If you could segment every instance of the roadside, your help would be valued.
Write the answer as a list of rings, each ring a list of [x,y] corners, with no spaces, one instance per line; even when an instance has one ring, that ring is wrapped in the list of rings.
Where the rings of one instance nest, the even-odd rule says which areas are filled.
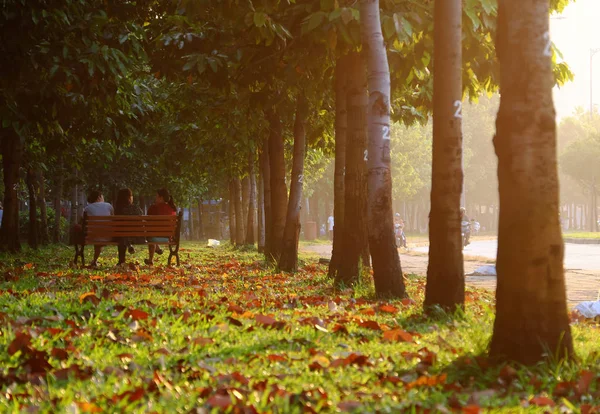
[[[600,271],[576,269],[565,269],[565,274],[567,293],[567,299],[569,308],[583,301],[594,301],[598,299],[600,286]],[[474,287],[487,289],[493,291],[496,287],[496,276],[484,276],[472,275],[477,268],[495,263],[493,259],[479,257],[465,256],[464,268],[467,287]],[[415,252],[404,249],[400,249],[400,256],[403,272],[406,274],[413,274],[425,277],[427,271],[428,257],[427,253]],[[315,254],[322,258],[330,259],[332,246],[330,244],[311,244],[305,243],[300,246],[300,251]]]

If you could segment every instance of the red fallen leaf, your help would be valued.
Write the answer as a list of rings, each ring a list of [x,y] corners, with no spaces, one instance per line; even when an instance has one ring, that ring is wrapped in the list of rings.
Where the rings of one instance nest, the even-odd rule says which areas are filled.
[[[555,402],[551,399],[547,397],[543,396],[537,396],[532,398],[529,402],[534,405],[539,406],[548,406],[553,407],[555,406]]]
[[[311,370],[309,371],[317,371],[322,370],[326,367],[324,367],[316,361],[312,363],[307,367]]]
[[[27,270],[33,268],[33,264],[32,263],[28,263],[24,265],[23,268],[23,269]]]
[[[582,371],[580,375],[580,378],[577,384],[577,388],[576,389],[578,394],[580,395],[584,395],[588,393],[590,385],[595,376],[594,372],[588,371]]]
[[[131,310],[130,310],[125,313],[125,317],[129,317],[133,320],[143,320],[148,319],[149,315],[147,312],[137,309],[133,309]]]
[[[7,351],[9,355],[14,355],[18,351],[24,352],[31,349],[30,348],[32,338],[29,334],[22,332],[17,333],[15,338],[10,344]]]
[[[235,312],[239,314],[243,314],[244,313],[244,309],[238,305],[231,303],[230,303],[228,307],[228,311],[231,312]]]
[[[140,342],[147,341],[151,342],[153,339],[152,335],[148,332],[142,329],[141,329],[137,331],[136,330],[136,334],[132,336],[131,340],[134,342]]]
[[[429,376],[431,377],[423,376],[419,377],[418,379],[406,385],[407,388],[410,389],[417,387],[432,387],[445,384],[447,378],[447,374],[442,374],[438,376]]]
[[[76,402],[77,406],[79,410],[85,413],[98,413],[103,411],[101,408],[96,405],[92,403],[86,402]]]
[[[165,348],[161,348],[155,351],[154,352],[154,353],[159,354],[166,355],[170,355],[170,352]]]
[[[80,294],[79,300],[81,304],[85,303],[83,302],[87,300],[94,302],[93,301],[92,297],[98,300],[97,296],[96,298],[96,293],[92,291],[88,292],[87,292],[81,295]]]
[[[68,353],[65,349],[59,348],[53,348],[51,352],[51,356],[59,360],[64,360],[68,359]]]
[[[368,357],[362,354],[352,353],[348,357],[340,359],[333,360],[330,366],[333,368],[340,366],[355,365],[359,366],[372,365],[368,360]]]
[[[210,406],[214,407],[218,407],[223,409],[227,408],[233,404],[232,398],[228,395],[217,394],[208,398],[207,402]]]
[[[267,358],[272,362],[277,362],[286,361],[287,359],[287,358],[281,355],[274,354],[270,354]]]
[[[231,374],[232,378],[241,384],[246,385],[248,385],[249,381],[244,375],[239,372],[235,372]]]
[[[237,327],[243,326],[243,323],[240,321],[232,317],[229,317],[227,318],[230,323],[235,326],[239,326]]]
[[[127,391],[126,391],[118,395],[113,396],[111,400],[115,404],[125,399],[129,401],[130,403],[133,402],[137,401],[143,398],[145,390],[141,387],[139,387],[133,390]]]
[[[133,359],[133,354],[129,353],[120,353],[122,354],[118,354],[117,357],[122,360],[129,360]]]
[[[437,354],[431,351],[426,348],[423,348],[418,351],[418,356],[421,360],[421,362],[425,364],[430,366],[435,364],[437,360]]]
[[[563,397],[568,395],[573,388],[573,384],[574,383],[565,381],[557,384],[553,392],[553,395],[557,397]]]
[[[383,305],[379,307],[378,310],[382,312],[394,314],[398,312],[399,311],[398,308],[395,307],[391,305]]]
[[[383,340],[393,342],[407,342],[411,343],[414,342],[412,335],[405,331],[401,329],[395,329],[393,330],[387,331],[383,333]]]
[[[344,325],[338,324],[337,324],[333,327],[332,332],[336,333],[339,332],[346,335],[349,333],[347,329]]]
[[[203,345],[201,346],[208,345],[214,343],[214,340],[211,338],[198,337],[194,339],[191,342],[196,345]]]
[[[43,351],[32,350],[28,359],[24,361],[22,365],[26,370],[29,373],[36,375],[41,375],[45,373],[52,368],[48,361],[48,355]]]
[[[600,409],[589,404],[583,404],[580,406],[580,410],[581,414],[595,414],[599,412],[600,412]]]
[[[518,375],[517,370],[512,367],[508,365],[505,365],[501,370],[498,377],[506,382],[510,382],[515,379]]]
[[[269,316],[264,315],[260,314],[256,314],[255,317],[256,322],[263,325],[269,326],[273,325],[276,321],[275,319]]]
[[[89,379],[92,375],[92,369],[88,367],[82,368],[79,366],[74,364],[63,369],[53,371],[52,374],[57,380],[61,381],[68,380],[70,375],[76,379],[85,380]]]
[[[465,414],[479,414],[481,411],[481,407],[480,407],[476,405],[467,405],[462,408],[462,413]]]
[[[56,336],[64,332],[64,330],[59,328],[48,328],[46,331],[52,336]]]
[[[376,321],[370,320],[366,321],[364,321],[359,324],[359,326],[369,329],[374,330],[381,330],[381,328],[379,324]]]
[[[401,300],[401,304],[405,306],[409,306],[415,304],[415,301],[409,298],[406,298]]]
[[[356,401],[345,401],[338,403],[338,409],[343,412],[356,412],[362,405],[360,402]]]

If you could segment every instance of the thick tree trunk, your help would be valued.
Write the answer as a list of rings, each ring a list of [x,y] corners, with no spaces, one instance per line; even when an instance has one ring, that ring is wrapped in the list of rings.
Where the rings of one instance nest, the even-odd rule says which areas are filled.
[[[249,176],[245,176],[241,181],[241,191],[242,207],[243,211],[242,221],[244,232],[243,230],[244,237],[246,240],[249,229],[247,227],[248,219],[250,208],[250,185],[251,187]]]
[[[558,214],[559,197],[556,146],[556,115],[552,99],[553,77],[549,33],[549,0],[528,2],[506,0],[499,3],[498,22],[497,52],[500,65],[500,83],[501,101],[496,123],[495,150],[499,160],[498,170],[500,201],[497,268],[496,315],[489,355],[530,365],[546,358],[573,357],[573,346],[567,310],[563,263],[564,249]]]
[[[245,244],[250,245],[254,245],[256,237],[255,238],[256,200],[256,181],[254,169],[255,156],[254,152],[250,152],[248,160],[248,174],[249,172],[248,180],[250,188],[248,194],[248,210],[246,230],[246,235]]]
[[[329,277],[335,279],[339,265],[343,254],[342,247],[344,236],[344,199],[345,195],[344,188],[344,176],[346,157],[346,142],[347,120],[346,96],[347,94],[346,83],[347,57],[343,57],[338,60],[336,64],[335,97],[336,106],[335,129],[335,161],[334,184],[334,228],[332,257],[329,266],[328,273]]]
[[[63,190],[64,180],[64,172],[62,168],[63,164],[62,158],[59,162],[58,175],[56,178],[56,185],[54,193],[54,200],[53,204],[55,212],[54,222],[53,243],[61,243],[61,228],[62,207],[61,202]]]
[[[263,160],[263,156],[261,151],[259,159],[260,172],[258,178],[258,194],[257,198],[258,208],[258,232],[257,236],[258,242],[258,251],[264,254],[265,248],[265,231],[264,196],[264,175],[262,170]]]
[[[461,25],[462,11],[461,0],[435,0],[434,29],[434,84],[433,107],[433,146],[431,208],[429,218],[429,235],[430,245],[424,308],[428,309],[436,305],[450,311],[464,305],[465,282],[463,264],[460,205],[463,182],[462,159],[462,124],[461,120],[462,78],[462,34]]]
[[[264,252],[267,261],[272,261],[272,219],[271,196],[270,167],[268,138],[264,140],[261,155],[261,165],[263,188],[263,204],[265,220],[264,231],[265,235]]]
[[[40,244],[47,244],[49,241],[48,223],[47,216],[47,212],[45,196],[45,179],[42,171],[38,169],[36,174],[37,190],[37,203],[40,209],[40,216],[39,239]]]
[[[367,134],[367,111],[368,99],[366,87],[366,73],[362,56],[355,52],[349,55],[347,66],[348,75],[347,114],[348,127],[347,131],[345,175],[345,206],[343,223],[346,223],[342,244],[343,258],[340,262],[335,280],[336,285],[342,285],[350,286],[358,282],[363,266],[368,264],[363,262],[362,253],[367,249],[368,243],[366,185],[366,173],[365,162]]]
[[[235,199],[236,201],[236,192],[234,179],[230,179],[229,186],[229,223],[230,241],[233,246],[236,241],[236,236],[237,232],[236,225],[236,207],[235,209],[236,204]]]
[[[39,244],[37,214],[37,196],[36,175],[32,167],[27,169],[26,182],[28,190],[29,212],[29,218],[28,241],[29,246],[34,249],[37,249]]]
[[[19,237],[19,202],[18,198],[19,174],[22,155],[22,144],[21,139],[13,130],[5,129],[6,133],[2,138],[1,146],[2,152],[4,191],[4,209],[0,231],[0,248],[13,252],[20,251],[21,247]]]
[[[390,76],[386,49],[381,29],[379,6],[379,0],[360,0],[361,31],[367,60],[369,100],[368,113],[368,203],[369,207],[368,228],[369,234],[368,241],[371,254],[376,294],[381,297],[404,297],[406,293],[399,256],[395,241],[392,202],[392,186],[390,144],[391,140],[390,125]]]
[[[270,176],[271,192],[271,241],[270,252],[274,260],[278,263],[281,252],[286,217],[287,197],[287,189],[285,181],[284,138],[282,132],[281,122],[278,114],[272,108],[268,114],[270,126],[269,147]]]
[[[243,206],[242,205],[242,184],[240,178],[234,178],[235,204],[236,228],[236,238],[235,236],[236,245],[242,245],[244,242]]]
[[[298,256],[298,242],[300,230],[300,212],[303,192],[304,166],[306,139],[306,121],[308,109],[308,105],[305,96],[301,94],[298,98],[294,128],[294,140],[293,159],[291,176],[290,193],[283,239],[282,253],[279,262],[279,267],[281,271],[294,272],[297,270]]]
[[[71,190],[71,199],[70,220],[70,224],[71,230],[78,222],[77,212],[78,208],[78,187],[77,183],[78,175],[78,170],[74,169],[73,177],[74,179],[74,183]]]

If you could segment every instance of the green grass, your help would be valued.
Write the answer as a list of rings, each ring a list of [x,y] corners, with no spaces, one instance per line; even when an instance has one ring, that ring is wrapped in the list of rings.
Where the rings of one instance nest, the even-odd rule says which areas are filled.
[[[564,232],[562,237],[569,238],[591,239],[600,239],[600,232]]]
[[[547,412],[545,408],[528,404],[532,398],[548,395],[558,408],[578,407],[581,403],[600,404],[597,347],[600,337],[596,326],[574,326],[574,337],[579,363],[547,363],[528,369],[519,367],[508,377],[502,366],[492,366],[483,355],[490,337],[493,320],[493,297],[490,293],[468,289],[466,311],[429,320],[421,315],[425,278],[413,275],[406,276],[411,301],[374,301],[371,275],[365,274],[356,290],[334,291],[325,267],[314,263],[314,256],[302,255],[298,274],[279,274],[251,249],[239,251],[226,244],[214,249],[188,242],[182,246],[182,268],[139,267],[146,253],[141,250],[132,257],[132,265],[116,269],[116,249],[110,248],[102,254],[100,270],[69,267],[72,250],[57,245],[37,252],[27,250],[17,256],[0,255],[0,412],[144,412],[187,413],[198,407],[210,411],[299,413],[308,411],[409,412],[455,410],[472,405],[495,412]],[[577,395],[582,370],[591,370],[594,380]],[[384,340],[390,329],[412,341]]]

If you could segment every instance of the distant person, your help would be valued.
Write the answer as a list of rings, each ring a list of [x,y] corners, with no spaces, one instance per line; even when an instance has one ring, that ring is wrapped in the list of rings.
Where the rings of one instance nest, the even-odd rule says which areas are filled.
[[[334,220],[333,211],[329,217],[328,217],[327,221],[328,231],[328,235],[330,240],[333,240],[334,224]]]
[[[0,229],[2,226],[3,210],[3,206],[1,202],[0,203]]]
[[[460,208],[461,218],[461,231],[464,235],[464,246],[466,246],[470,244],[471,227],[471,221],[469,218],[466,213],[466,209],[463,207]]]
[[[176,215],[176,211],[177,209],[171,196],[167,189],[162,188],[157,191],[155,202],[148,210],[148,215]],[[161,254],[163,253],[158,244],[152,244],[154,243],[148,245],[149,251],[149,258],[144,261],[148,265],[153,265],[153,261],[154,253]],[[164,243],[169,242],[169,238],[153,237],[148,239],[149,242]]]
[[[115,206],[115,215],[143,215],[141,208],[133,204],[133,195],[131,189],[127,188],[119,190]],[[140,240],[128,238],[122,238],[122,244],[119,245],[119,264],[125,263],[125,248],[131,254],[135,254],[135,250],[133,243],[143,241],[145,240]]]
[[[114,210],[111,204],[104,202],[104,198],[101,192],[97,190],[92,190],[89,195],[87,200],[89,204],[84,208],[84,212],[89,216],[107,216],[114,215]],[[94,245],[94,256],[93,260],[89,265],[93,267],[97,267],[97,261],[103,249],[104,245]],[[109,242],[113,240],[109,239],[99,238],[93,240],[96,242],[100,242],[104,241]]]

